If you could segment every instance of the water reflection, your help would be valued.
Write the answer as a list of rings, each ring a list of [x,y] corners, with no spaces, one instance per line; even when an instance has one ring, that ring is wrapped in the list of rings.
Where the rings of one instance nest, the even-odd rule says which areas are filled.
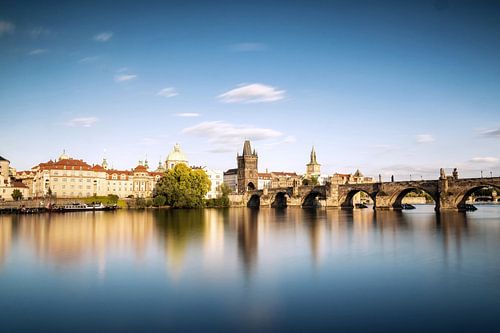
[[[375,211],[369,209],[349,211],[330,209],[246,209],[163,210],[127,211],[21,216],[0,216],[0,306],[10,311],[0,313],[4,327],[20,330],[57,330],[65,319],[67,326],[76,324],[84,331],[95,330],[95,323],[104,324],[101,329],[115,331],[151,328],[158,331],[171,330],[193,331],[290,330],[311,331],[334,327],[341,331],[398,331],[402,327],[410,327],[417,331],[429,331],[429,325],[444,331],[479,331],[478,327],[498,322],[496,310],[500,307],[498,281],[500,274],[500,207],[482,207],[474,213],[434,213],[432,205],[407,212]],[[353,317],[378,320],[354,320]],[[457,317],[456,313],[471,314]]]

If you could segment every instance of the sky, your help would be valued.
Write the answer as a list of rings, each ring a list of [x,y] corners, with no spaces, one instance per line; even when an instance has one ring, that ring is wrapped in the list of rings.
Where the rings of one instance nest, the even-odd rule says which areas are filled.
[[[115,169],[129,169],[145,158],[153,168],[179,143],[193,165],[225,170],[236,167],[236,154],[242,150],[244,139],[250,139],[259,156],[259,170],[304,172],[313,144],[323,173],[363,171],[366,175],[388,177],[395,175],[397,179],[438,178],[440,168],[458,168],[460,176],[500,175],[500,2],[496,1],[162,1],[0,1],[0,155],[10,160],[13,167],[24,170],[59,156],[65,148],[67,154],[92,164],[101,162],[104,156]]]

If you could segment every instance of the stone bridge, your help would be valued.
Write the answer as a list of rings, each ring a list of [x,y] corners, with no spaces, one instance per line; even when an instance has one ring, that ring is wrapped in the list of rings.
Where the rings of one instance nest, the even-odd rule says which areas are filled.
[[[437,180],[406,181],[357,184],[327,184],[323,186],[303,186],[257,190],[245,192],[242,201],[249,207],[257,207],[262,206],[278,208],[290,206],[313,207],[331,207],[353,209],[353,197],[360,192],[364,192],[373,200],[375,209],[402,209],[402,200],[408,193],[420,190],[426,192],[434,199],[436,211],[455,210],[461,211],[465,210],[465,203],[471,194],[479,189],[490,186],[500,190],[500,177],[459,179],[452,177],[443,177]]]

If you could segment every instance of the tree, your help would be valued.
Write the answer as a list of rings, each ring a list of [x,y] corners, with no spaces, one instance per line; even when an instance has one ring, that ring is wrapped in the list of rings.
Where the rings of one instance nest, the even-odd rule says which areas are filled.
[[[204,198],[211,185],[208,175],[201,169],[197,169],[193,170],[184,164],[178,164],[172,169],[168,170],[164,176],[159,180],[155,188],[155,196],[163,195],[166,199],[166,204],[175,208],[199,208],[204,206]]]
[[[157,195],[153,200],[153,206],[160,207],[160,206],[164,206],[166,201],[166,197],[162,195]]]
[[[11,195],[12,195],[12,198],[16,201],[23,199],[23,195],[22,192],[18,189],[14,189]]]

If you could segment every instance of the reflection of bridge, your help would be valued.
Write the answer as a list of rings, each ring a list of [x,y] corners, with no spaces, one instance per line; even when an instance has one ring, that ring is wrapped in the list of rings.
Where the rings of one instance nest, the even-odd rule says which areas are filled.
[[[402,199],[410,192],[420,190],[429,194],[434,200],[436,204],[436,211],[449,210],[465,210],[466,201],[472,193],[487,186],[500,188],[500,177],[459,179],[452,177],[446,177],[436,180],[407,181],[358,184],[329,184],[322,186],[301,186],[282,188],[276,188],[248,191],[242,195],[242,203],[250,207],[266,206],[271,207],[299,206],[306,207],[322,207],[353,208],[353,196],[360,192],[366,193],[373,200],[375,209],[401,209]]]

